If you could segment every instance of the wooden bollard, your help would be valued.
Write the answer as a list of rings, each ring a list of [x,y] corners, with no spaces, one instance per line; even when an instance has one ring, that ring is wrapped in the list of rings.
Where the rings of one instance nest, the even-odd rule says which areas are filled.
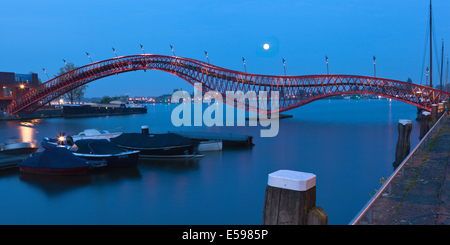
[[[149,134],[149,130],[147,125],[145,125],[141,126],[142,135],[143,134]]]
[[[316,177],[314,174],[287,170],[280,170],[273,173],[269,174],[268,181],[266,188],[263,216],[263,225],[302,225],[313,224],[327,224],[328,217],[324,211],[319,207],[315,207],[316,201]]]
[[[421,140],[428,132],[430,128],[430,117],[431,113],[426,111],[423,111],[422,114],[422,119],[420,127],[420,131],[419,140]]]
[[[437,120],[438,104],[432,104],[431,117],[430,121],[431,120],[432,121]]]
[[[410,135],[412,128],[412,121],[410,120],[399,120],[398,126],[398,130],[399,134],[397,143],[396,147],[395,160],[393,164],[394,170],[398,167],[403,160],[409,155],[410,151]]]
[[[438,104],[438,118],[440,118],[444,112],[444,102],[443,104],[442,102]]]

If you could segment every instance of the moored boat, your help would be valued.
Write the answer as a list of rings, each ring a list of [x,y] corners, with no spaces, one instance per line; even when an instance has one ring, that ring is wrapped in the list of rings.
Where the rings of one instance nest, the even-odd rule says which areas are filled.
[[[199,141],[198,150],[199,152],[214,151],[221,151],[223,147],[223,144],[221,140],[208,140],[206,141]]]
[[[139,156],[139,151],[135,150],[130,151],[122,148],[111,142],[105,139],[87,139],[76,141],[69,149],[75,156],[83,158],[91,162],[94,162],[99,164],[106,163],[107,166],[116,167],[124,167],[135,166],[138,164]]]
[[[86,174],[89,170],[91,168],[91,164],[86,160],[75,156],[70,151],[65,148],[61,147],[53,147],[26,159],[22,162],[18,164],[20,172],[25,173],[41,174],[58,175],[69,175]]]
[[[65,136],[59,136],[61,137],[53,138],[45,137],[41,142],[41,146],[45,149],[47,149],[55,147],[61,147],[70,148],[70,146],[67,142],[67,137]],[[70,143],[70,139],[69,137],[69,141]]]
[[[0,154],[5,155],[26,155],[34,153],[38,150],[38,148],[35,143],[31,142],[23,142],[21,139],[17,138],[9,138],[4,144],[0,144]]]
[[[180,132],[169,132],[170,133],[174,133],[188,138],[192,140],[199,141],[205,141],[218,140],[222,141],[222,146],[235,147],[249,147],[254,146],[253,137],[248,135],[243,135],[227,133],[200,132],[192,132],[188,131]]]
[[[132,150],[139,150],[140,158],[184,158],[203,157],[203,155],[197,155],[197,149],[198,143],[180,135],[171,133],[161,134],[153,134],[131,133],[125,133],[117,137],[109,139],[117,145],[125,149]]]
[[[66,136],[65,134],[61,134],[61,135],[54,138],[45,137],[41,142],[42,147],[46,149],[53,147],[60,146],[68,148],[73,145],[75,141],[86,139],[104,139],[109,140],[122,134],[123,128],[117,128],[113,131],[93,129],[87,129],[75,135]],[[122,131],[117,130],[122,129]]]
[[[71,135],[72,141],[75,142],[79,140],[86,139],[105,139],[110,140],[108,139],[116,137],[122,134],[124,132],[119,131],[111,132],[107,130],[89,129],[87,129],[82,132],[81,132],[76,135]]]

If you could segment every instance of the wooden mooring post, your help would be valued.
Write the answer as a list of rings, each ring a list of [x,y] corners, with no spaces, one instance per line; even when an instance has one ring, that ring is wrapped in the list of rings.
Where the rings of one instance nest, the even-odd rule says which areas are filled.
[[[316,175],[309,173],[286,170],[280,170],[273,173],[269,174],[268,181],[266,188],[263,216],[263,225],[326,225],[328,222],[328,215],[324,212],[322,208],[315,206],[316,202]]]
[[[412,121],[410,120],[399,120],[398,126],[398,130],[399,134],[397,143],[396,148],[395,156],[395,160],[393,164],[394,170],[398,167],[409,154],[410,152],[410,135],[412,128]]]
[[[431,121],[436,120],[437,120],[438,116],[438,104],[432,104],[431,115]]]
[[[430,117],[431,113],[427,111],[422,111],[422,119],[420,127],[420,131],[419,140],[421,140],[428,132],[430,128]]]
[[[444,112],[444,103],[442,102],[438,104],[438,111],[437,115],[438,113],[438,118],[440,118]]]
[[[148,125],[143,125],[142,127],[141,125],[141,130],[142,134],[149,134],[149,130]]]

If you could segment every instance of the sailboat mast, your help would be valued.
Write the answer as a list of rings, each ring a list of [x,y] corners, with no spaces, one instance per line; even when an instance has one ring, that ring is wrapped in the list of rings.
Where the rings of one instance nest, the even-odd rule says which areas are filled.
[[[430,1],[430,87],[434,87],[432,85],[432,9],[431,0]]]
[[[440,82],[440,90],[444,90],[442,86],[442,82],[443,70],[443,60],[444,46],[444,42],[442,39],[442,48],[441,63],[441,67]]]

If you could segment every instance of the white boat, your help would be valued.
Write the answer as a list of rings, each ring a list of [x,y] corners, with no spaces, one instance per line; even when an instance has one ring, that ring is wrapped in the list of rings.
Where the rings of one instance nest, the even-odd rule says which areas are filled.
[[[85,139],[105,139],[109,140],[110,138],[114,138],[120,136],[123,132],[118,131],[116,132],[111,132],[107,130],[87,129],[83,131],[76,135],[71,135],[71,137],[73,141],[74,142],[78,140]]]
[[[38,148],[34,142],[25,142],[24,143],[22,139],[14,138],[9,138],[4,144],[0,144],[0,154],[5,155],[23,155],[35,153],[38,149]]]
[[[200,141],[198,146],[198,150],[199,152],[212,151],[221,151],[223,145],[221,140],[209,140],[207,141]]]

